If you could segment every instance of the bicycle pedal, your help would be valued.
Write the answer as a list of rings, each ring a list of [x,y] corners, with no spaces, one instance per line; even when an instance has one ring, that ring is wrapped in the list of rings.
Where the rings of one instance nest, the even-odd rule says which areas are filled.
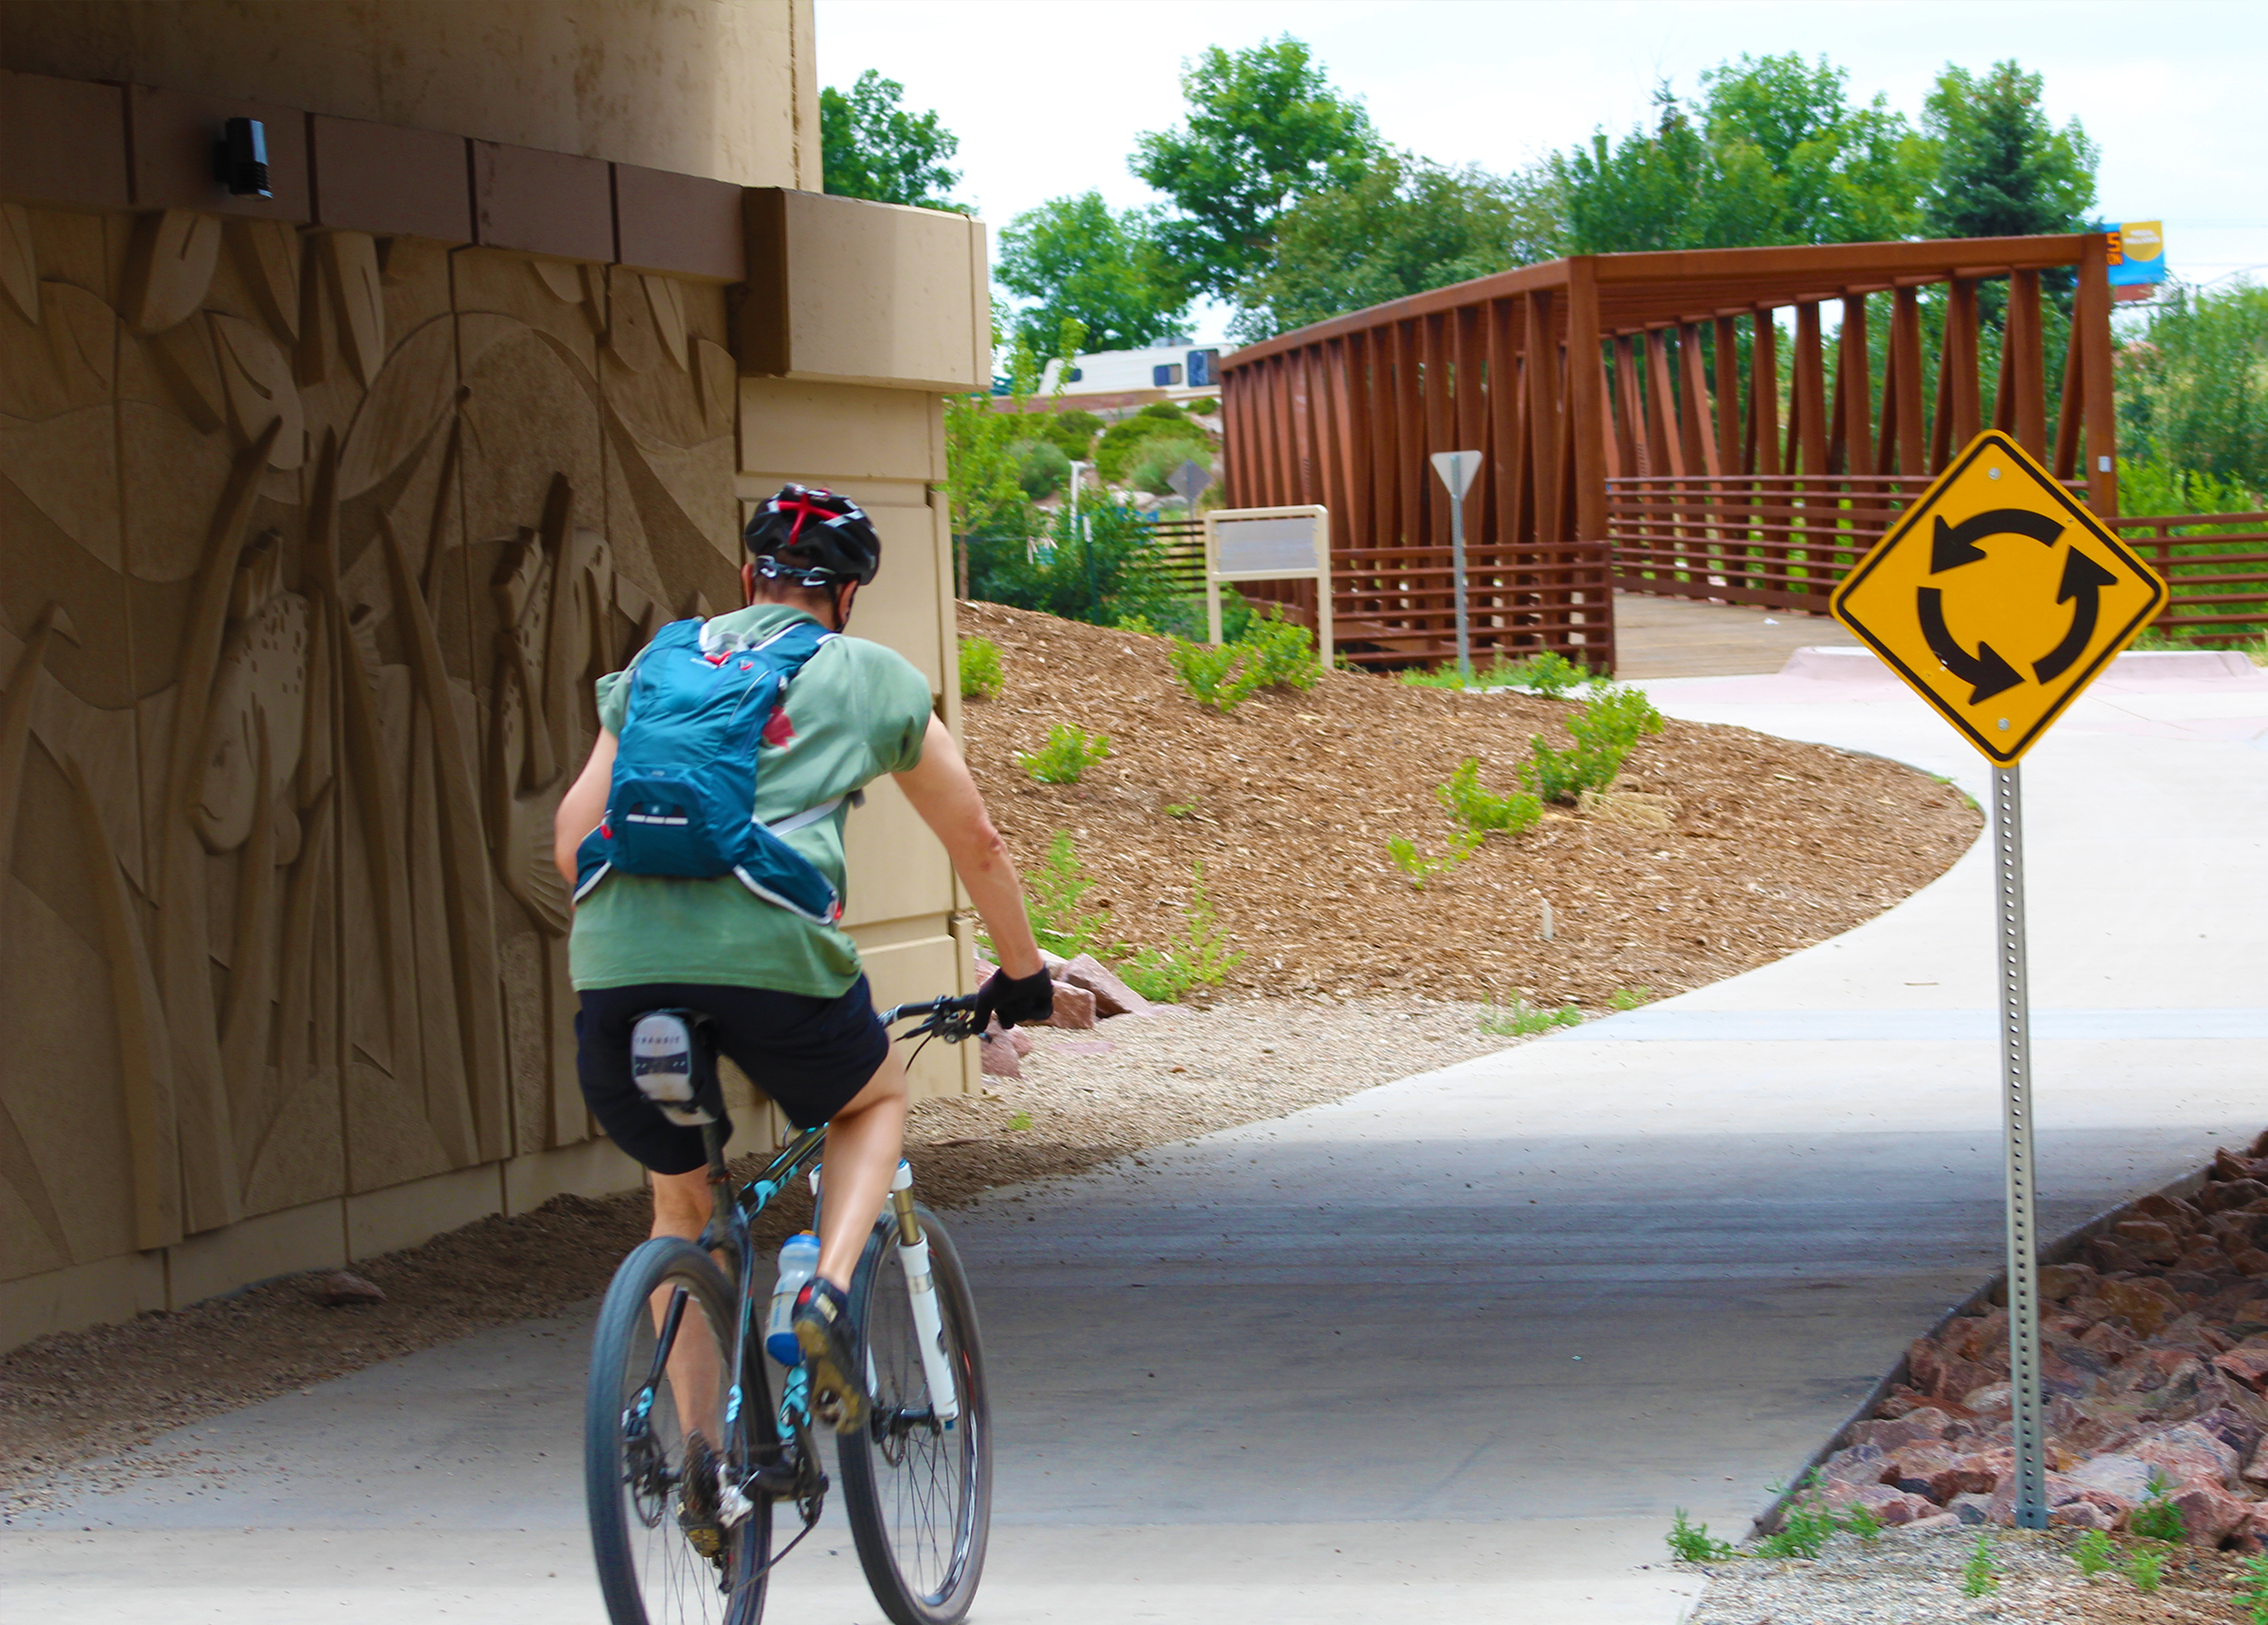
[[[728,1537],[725,1527],[716,1522],[686,1523],[680,1519],[680,1528],[689,1545],[701,1557],[712,1562],[719,1561],[724,1554]]]

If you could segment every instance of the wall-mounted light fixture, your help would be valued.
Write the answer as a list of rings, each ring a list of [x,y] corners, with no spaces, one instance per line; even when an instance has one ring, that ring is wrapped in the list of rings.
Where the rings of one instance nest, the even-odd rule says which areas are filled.
[[[222,137],[214,148],[214,172],[216,181],[233,196],[271,198],[264,123],[259,120],[238,117],[225,120]]]

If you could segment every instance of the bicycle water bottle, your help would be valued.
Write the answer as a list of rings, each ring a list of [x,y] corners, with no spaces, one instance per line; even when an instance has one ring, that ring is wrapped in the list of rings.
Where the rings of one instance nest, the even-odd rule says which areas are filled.
[[[768,1313],[765,1344],[767,1354],[780,1366],[792,1369],[801,1364],[803,1356],[792,1326],[795,1302],[802,1287],[816,1273],[820,1249],[818,1238],[807,1230],[790,1237],[779,1250],[777,1277]]]

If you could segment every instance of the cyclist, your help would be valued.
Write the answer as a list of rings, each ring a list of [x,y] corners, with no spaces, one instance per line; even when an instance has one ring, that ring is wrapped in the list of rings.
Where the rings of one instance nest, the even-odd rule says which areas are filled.
[[[690,1008],[709,1016],[716,1043],[799,1128],[829,1124],[816,1274],[797,1298],[794,1325],[818,1392],[835,1395],[840,1431],[860,1424],[865,1401],[846,1290],[900,1160],[907,1101],[904,1063],[878,1022],[855,943],[836,925],[783,905],[732,875],[700,880],[617,873],[586,887],[575,908],[570,946],[582,1088],[593,1116],[616,1143],[650,1170],[655,1235],[699,1238],[711,1210],[699,1129],[668,1122],[634,1084],[629,1043],[637,1018],[657,1008]],[[1026,919],[1019,877],[953,738],[933,712],[927,680],[904,657],[872,641],[826,637],[789,680],[758,746],[753,813],[844,892],[843,824],[850,800],[869,780],[888,773],[942,844],[991,935],[1001,966],[979,995],[978,1023],[1043,1021],[1052,1011],[1052,987]],[[839,494],[791,484],[759,506],[745,528],[744,608],[707,622],[701,647],[748,649],[806,620],[838,634],[880,565],[881,543],[867,515]],[[555,859],[574,886],[579,848],[604,818],[636,664],[597,683],[601,733],[555,817]]]

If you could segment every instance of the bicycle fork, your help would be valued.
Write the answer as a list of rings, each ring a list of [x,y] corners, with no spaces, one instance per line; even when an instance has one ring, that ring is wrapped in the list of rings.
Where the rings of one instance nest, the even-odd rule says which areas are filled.
[[[897,1249],[907,1288],[917,1342],[935,1419],[948,1428],[961,1414],[951,1363],[943,1348],[942,1316],[930,1264],[929,1244],[920,1226],[912,1192],[913,1175],[909,1164],[902,1160],[893,1180],[890,1200],[897,1229]]]

